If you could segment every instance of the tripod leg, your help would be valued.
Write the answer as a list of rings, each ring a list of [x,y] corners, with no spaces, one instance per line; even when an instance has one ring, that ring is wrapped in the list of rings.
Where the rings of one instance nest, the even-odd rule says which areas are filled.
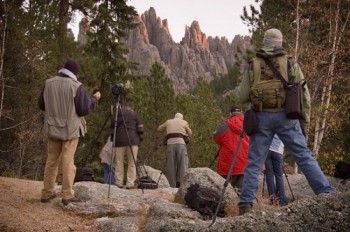
[[[216,155],[214,159],[213,159],[211,163],[208,167],[211,168],[211,167],[215,161],[218,157],[220,152],[220,147],[219,150],[218,150]]]
[[[115,146],[114,148],[112,144],[112,156],[111,165],[109,165],[110,171],[109,169],[108,182],[109,186],[108,187],[108,199],[110,196],[110,191],[112,176],[111,177],[112,173],[114,176],[114,181],[115,179],[114,183],[116,181],[115,178],[115,172],[113,174],[112,172],[113,165],[115,161],[116,151]]]
[[[88,157],[89,158],[91,155],[93,147],[93,145],[95,145],[97,141],[105,127],[109,118],[110,118],[110,114],[108,114],[103,124],[103,125],[100,130],[98,134],[93,141],[91,147],[87,156],[85,156],[85,159],[81,160],[80,165],[83,166],[84,166],[84,162],[85,164]]]
[[[166,158],[164,165],[163,163],[163,168],[162,168],[158,179],[157,184],[159,184],[159,182],[163,173],[163,169],[164,170],[167,163],[167,159]]]
[[[284,173],[289,187],[292,197],[292,198],[294,202],[295,198],[291,187],[288,179],[288,176],[285,171],[284,166],[282,166],[283,170]]]
[[[131,152],[132,158],[135,165],[136,170],[136,174],[138,181],[140,178],[140,177],[138,165],[136,161],[136,154],[134,154],[134,152],[132,148],[130,137],[128,132],[126,123],[124,118],[123,111],[118,99],[116,107],[116,111],[118,112],[119,108],[120,109],[120,113],[122,118],[122,120],[125,130],[125,132],[127,136],[129,148]],[[114,132],[116,133],[116,122],[115,124]],[[117,123],[117,118],[116,116],[115,123],[116,121]],[[115,135],[114,138],[116,137]],[[143,192],[143,187],[142,190]],[[116,114],[117,116],[117,112]]]
[[[220,199],[219,200],[218,205],[214,214],[212,218],[212,221],[208,228],[212,226],[215,223],[222,200],[224,196],[225,191],[229,183],[231,176],[232,171],[238,155],[240,148],[241,144],[245,134],[244,130],[243,129],[240,135],[240,138],[237,145],[235,152],[233,156],[232,162],[231,162],[227,177],[226,178],[224,185],[224,187],[221,193]]]
[[[264,188],[266,181],[266,169],[263,173],[263,177],[262,190],[262,197],[264,197]]]

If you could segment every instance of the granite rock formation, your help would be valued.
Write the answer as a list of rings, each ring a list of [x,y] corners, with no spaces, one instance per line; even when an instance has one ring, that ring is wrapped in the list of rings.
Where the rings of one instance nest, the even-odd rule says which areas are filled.
[[[207,81],[209,81],[216,77],[227,73],[234,65],[238,58],[242,57],[247,49],[252,49],[251,41],[249,36],[244,36],[236,35],[230,43],[225,37],[217,37],[207,36],[200,28],[199,21],[193,21],[191,26],[186,26],[183,37],[180,43],[176,43],[173,39],[170,32],[167,19],[162,19],[157,16],[155,8],[151,7],[148,11],[144,12],[140,17],[135,18],[135,22],[139,25],[134,29],[127,31],[124,42],[129,51],[128,56],[128,60],[139,64],[138,69],[132,71],[134,75],[149,75],[151,67],[155,62],[160,63],[165,69],[165,75],[171,79],[176,92],[181,92],[192,89],[196,84],[198,78],[202,78]],[[78,41],[83,44],[86,43],[86,33],[89,28],[89,23],[85,18],[81,20]],[[239,49],[243,54],[238,53]]]
[[[133,74],[142,75],[149,75],[151,66],[156,62],[160,63],[166,70],[166,74],[172,81],[174,85],[174,89],[179,92],[188,90],[194,87],[198,78],[202,78],[209,81],[218,76],[227,73],[230,68],[232,68],[237,60],[236,55],[241,56],[237,53],[238,47],[243,51],[252,48],[249,36],[244,36],[236,35],[231,43],[224,37],[207,37],[205,33],[200,30],[199,22],[193,21],[190,27],[186,26],[184,36],[179,44],[174,41],[168,27],[168,20],[157,17],[155,9],[152,7],[135,20],[139,23],[138,27],[128,32],[125,41],[126,46],[129,50],[128,59],[130,61],[139,63],[139,70]]]

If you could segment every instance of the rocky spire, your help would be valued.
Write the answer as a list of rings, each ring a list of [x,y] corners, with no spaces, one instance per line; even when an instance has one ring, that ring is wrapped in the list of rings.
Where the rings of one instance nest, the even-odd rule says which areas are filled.
[[[87,33],[90,29],[90,23],[88,19],[86,18],[84,18],[80,21],[79,25],[78,42],[81,44],[86,44],[87,40]]]
[[[247,48],[251,48],[250,37],[244,37],[237,35],[231,43],[224,37],[207,37],[205,33],[201,31],[198,21],[193,21],[190,27],[186,26],[183,39],[180,43],[175,43],[171,35],[168,20],[158,17],[154,8],[150,7],[149,11],[145,11],[140,17],[135,17],[135,22],[140,25],[132,30],[127,31],[124,42],[129,51],[127,58],[131,62],[139,63],[139,69],[133,73],[136,75],[149,75],[151,67],[155,62],[160,63],[165,69],[165,74],[172,80],[174,88],[177,92],[185,91],[195,87],[197,79],[201,77],[208,81],[220,75],[227,74],[228,70],[234,66],[237,58],[237,45],[243,53]],[[87,18],[83,18],[79,25],[78,43],[85,44],[87,40],[87,32],[90,28],[90,24]]]
[[[191,27],[186,26],[185,31],[185,37],[182,39],[181,44],[184,45],[186,44],[189,48],[196,49],[198,45],[199,46],[204,49],[209,49],[209,44],[206,36],[201,30],[198,21],[193,21],[191,25]]]

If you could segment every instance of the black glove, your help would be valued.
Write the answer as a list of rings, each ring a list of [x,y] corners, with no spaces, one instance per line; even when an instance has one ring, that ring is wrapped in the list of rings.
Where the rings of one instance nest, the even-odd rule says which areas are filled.
[[[140,143],[141,142],[142,142],[144,138],[143,139],[143,134],[139,134]]]
[[[302,132],[302,133],[304,136],[305,138],[306,136],[306,130],[305,129],[307,125],[307,123],[301,120],[299,120],[300,125]]]
[[[302,133],[304,136],[305,137],[306,137],[306,133],[304,127],[301,127]]]

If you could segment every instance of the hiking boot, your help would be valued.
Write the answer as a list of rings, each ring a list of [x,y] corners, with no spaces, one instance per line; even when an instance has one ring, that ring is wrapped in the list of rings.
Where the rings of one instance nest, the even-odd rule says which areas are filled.
[[[248,213],[252,211],[252,205],[248,204],[249,205],[239,206],[239,215],[242,215]]]
[[[41,198],[41,202],[43,203],[47,203],[53,199],[54,199],[58,196],[56,195],[58,194],[54,193],[50,196],[45,198]]]
[[[318,196],[324,197],[328,198],[330,195],[336,193],[334,192],[324,192],[317,195]]]
[[[116,184],[117,187],[123,189],[124,187],[125,186]]]
[[[68,205],[70,203],[81,202],[81,199],[77,197],[74,197],[70,199],[62,199],[62,204],[64,205]]]

